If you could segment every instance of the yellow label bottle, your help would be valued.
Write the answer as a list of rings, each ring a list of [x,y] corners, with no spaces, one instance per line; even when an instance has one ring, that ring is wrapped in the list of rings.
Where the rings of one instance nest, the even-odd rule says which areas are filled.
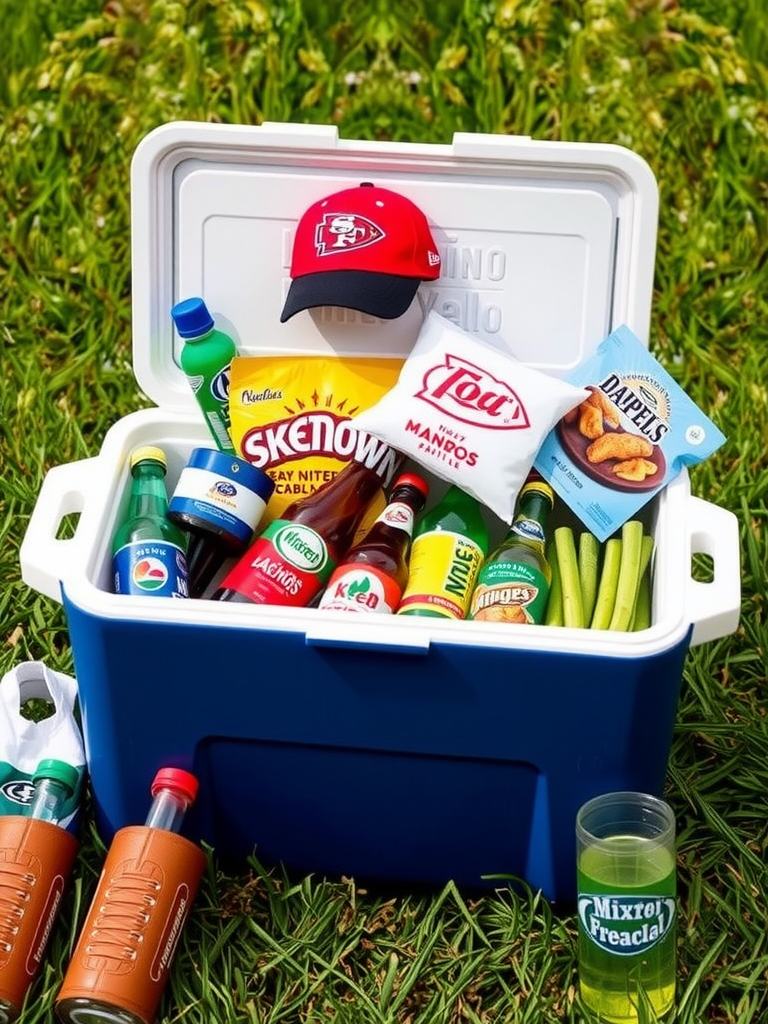
[[[404,615],[418,615],[459,619],[465,618],[479,569],[487,553],[489,544],[488,531],[480,506],[475,499],[454,485],[450,487],[441,501],[423,517],[417,528],[410,557],[408,581],[397,612]]]

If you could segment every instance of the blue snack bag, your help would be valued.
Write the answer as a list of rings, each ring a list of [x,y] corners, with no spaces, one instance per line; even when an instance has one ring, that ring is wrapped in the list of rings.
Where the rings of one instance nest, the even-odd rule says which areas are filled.
[[[535,459],[534,466],[598,540],[605,541],[677,475],[683,467],[701,463],[722,445],[726,438],[690,398],[627,326],[623,325],[614,330],[568,378],[569,383],[589,389],[589,397],[560,419],[545,439]]]

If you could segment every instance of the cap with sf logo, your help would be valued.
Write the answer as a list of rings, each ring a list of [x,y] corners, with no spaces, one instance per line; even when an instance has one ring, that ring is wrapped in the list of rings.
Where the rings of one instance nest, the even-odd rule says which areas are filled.
[[[292,281],[280,319],[283,323],[300,310],[327,305],[349,308],[385,319],[393,319],[403,314],[411,303],[421,280],[435,280],[440,274],[440,257],[424,213],[410,200],[398,193],[364,182],[359,186],[338,192],[315,203],[302,215],[296,230],[290,274]]]

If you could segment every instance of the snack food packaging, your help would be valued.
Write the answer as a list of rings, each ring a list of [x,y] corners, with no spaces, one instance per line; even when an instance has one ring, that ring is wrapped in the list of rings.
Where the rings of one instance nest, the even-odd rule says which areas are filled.
[[[588,396],[586,391],[524,365],[514,357],[479,341],[433,310],[426,317],[414,347],[400,373],[397,384],[372,407],[354,418],[357,428],[378,437],[411,457],[422,467],[468,492],[505,522],[512,522],[516,497],[530,469],[541,441],[560,416]]]
[[[610,334],[592,355],[569,376],[570,383],[587,388],[590,394],[579,406],[565,415],[549,433],[535,459],[536,468],[600,542],[606,540],[686,467],[705,460],[725,442],[725,437],[625,324]]]
[[[267,358],[235,357],[231,366],[230,401],[232,439],[238,453],[245,461],[266,472],[275,482],[275,489],[262,520],[263,527],[280,515],[290,503],[312,493],[331,478],[353,457],[361,461],[374,440],[359,432],[352,419],[355,414],[371,405],[394,384],[402,364],[402,359],[271,356]]]

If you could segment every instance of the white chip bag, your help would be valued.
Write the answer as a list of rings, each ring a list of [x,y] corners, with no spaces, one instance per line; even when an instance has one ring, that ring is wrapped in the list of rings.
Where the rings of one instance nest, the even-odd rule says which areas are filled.
[[[530,469],[541,442],[557,421],[585,398],[589,392],[534,369],[474,338],[433,310],[426,317],[415,344],[400,373],[397,384],[375,404],[354,418],[355,427],[387,442],[442,479],[457,484],[507,523],[512,521],[516,497]]]

